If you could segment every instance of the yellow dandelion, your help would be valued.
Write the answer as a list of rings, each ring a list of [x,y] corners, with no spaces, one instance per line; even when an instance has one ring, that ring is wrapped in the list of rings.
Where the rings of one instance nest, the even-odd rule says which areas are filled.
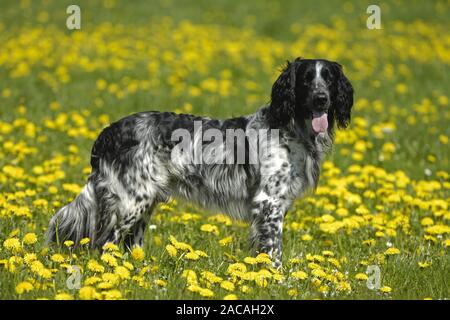
[[[396,255],[400,254],[400,250],[394,247],[390,247],[392,248],[388,248],[384,253],[386,255]]]
[[[221,246],[225,246],[231,243],[232,242],[232,238],[233,237],[229,236],[224,238],[220,240],[219,241],[219,245]]]
[[[245,257],[243,261],[247,264],[252,265],[254,265],[258,263],[256,259],[257,258],[251,257]]]
[[[3,246],[7,249],[14,252],[20,251],[21,247],[21,244],[18,238],[10,238],[8,239],[7,239],[3,242]]]
[[[51,257],[51,259],[53,262],[62,263],[66,260],[65,259],[63,255],[59,254],[53,254]]]
[[[103,273],[105,269],[104,266],[103,266],[95,260],[92,259],[88,261],[87,266],[88,270],[89,270],[93,272],[98,272]]]
[[[176,257],[177,253],[177,250],[173,245],[169,244],[165,246],[166,250],[171,257]]]
[[[84,285],[89,286],[97,283],[101,281],[101,278],[94,276],[86,278],[85,282],[84,280]]]
[[[257,263],[269,264],[273,263],[272,262],[269,255],[266,253],[259,253],[255,259]]]
[[[449,246],[450,248],[450,239],[447,239],[443,241],[443,246],[448,248]]]
[[[23,242],[28,245],[31,245],[36,243],[38,239],[35,233],[27,233],[23,238]]]
[[[434,224],[433,218],[432,220],[430,217],[426,217],[421,220],[421,225],[424,226],[430,226]]]
[[[145,257],[145,253],[143,249],[141,247],[137,246],[136,246],[132,249],[131,253],[131,257],[136,261],[143,261]]]
[[[81,245],[85,245],[89,244],[90,240],[90,239],[86,237],[86,238],[81,239],[80,242]]]
[[[116,274],[123,280],[130,279],[130,272],[126,267],[122,266],[116,266],[114,270],[115,274]]]
[[[73,300],[74,298],[73,296],[67,293],[60,293],[55,295],[55,300]]]
[[[103,292],[103,296],[105,300],[117,300],[122,299],[122,294],[119,290],[113,289],[115,290],[111,290],[105,291]]]
[[[197,253],[193,252],[188,252],[185,256],[186,259],[190,260],[194,260],[194,261],[199,259],[200,257]]]
[[[308,274],[306,272],[302,271],[296,271],[292,273],[291,272],[291,276],[294,278],[299,280],[303,280],[307,278],[308,276]]]
[[[298,290],[296,289],[289,289],[287,292],[288,295],[293,297],[298,295]]]
[[[102,249],[106,251],[119,251],[119,247],[116,244],[109,242],[105,244]]]
[[[381,291],[379,292],[386,293],[390,293],[392,290],[392,288],[388,286],[382,286],[379,290]]]
[[[101,260],[110,266],[114,267],[118,266],[118,263],[116,258],[112,255],[108,253],[105,253],[101,255]]]
[[[314,269],[313,269],[311,273],[314,276],[320,278],[325,278],[327,275],[322,269],[318,268]]]
[[[209,233],[213,233],[215,235],[219,235],[219,230],[217,226],[209,224],[205,224],[200,227],[200,229],[201,231]]]
[[[89,300],[96,299],[100,297],[100,296],[99,292],[98,294],[94,287],[90,286],[85,286],[81,288],[80,288],[78,293],[81,300]]]
[[[157,279],[153,282],[158,286],[163,287],[167,286],[167,281],[161,279]]]
[[[426,268],[430,267],[432,264],[432,262],[418,262],[418,266],[423,269]]]
[[[27,281],[25,281],[18,284],[15,289],[16,293],[20,295],[24,293],[26,293],[32,291],[34,288],[33,284]]]
[[[63,244],[67,247],[69,248],[73,246],[74,245],[74,241],[70,240],[65,240]]]
[[[235,290],[235,286],[232,282],[225,280],[226,281],[222,281],[220,285],[221,287],[222,288],[228,291],[233,291]]]
[[[369,278],[368,277],[365,273],[359,273],[355,275],[355,279],[361,281],[365,281]]]

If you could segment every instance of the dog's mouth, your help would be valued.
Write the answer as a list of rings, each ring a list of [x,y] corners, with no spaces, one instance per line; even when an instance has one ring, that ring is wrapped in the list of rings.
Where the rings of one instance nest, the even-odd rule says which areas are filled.
[[[325,112],[319,112],[313,111],[312,114],[312,128],[315,133],[323,133],[327,131],[328,126],[328,122],[327,113]]]

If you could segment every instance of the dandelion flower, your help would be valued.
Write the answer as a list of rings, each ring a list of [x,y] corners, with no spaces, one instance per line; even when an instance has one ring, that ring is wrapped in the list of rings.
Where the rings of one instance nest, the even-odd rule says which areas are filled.
[[[269,255],[266,253],[259,253],[255,259],[257,263],[271,264],[272,262]]]
[[[167,286],[167,282],[164,280],[160,279],[156,279],[154,282],[157,286],[163,287]]]
[[[177,253],[177,250],[173,245],[169,244],[167,245],[166,246],[166,250],[171,257],[176,257]]]
[[[87,245],[90,241],[90,239],[86,237],[86,238],[81,239],[80,242],[81,245]]]
[[[185,256],[186,259],[190,260],[194,260],[194,261],[199,259],[200,257],[197,253],[193,252],[188,252]]]
[[[296,289],[289,289],[287,292],[288,295],[293,297],[298,295],[298,290]]]
[[[368,239],[366,240],[365,240],[361,243],[364,245],[368,246],[372,246],[376,244],[376,240],[374,239]]]
[[[73,246],[74,245],[74,241],[70,240],[66,240],[65,242],[64,240],[64,245],[69,248]]]
[[[20,251],[21,247],[21,244],[18,238],[10,238],[8,239],[7,239],[3,242],[3,246],[7,249],[14,252]]]
[[[35,253],[26,253],[23,258],[25,263],[28,265],[34,261],[37,260],[37,257]]]
[[[209,256],[203,251],[199,250],[195,250],[194,252],[201,257],[207,258]]]
[[[430,267],[432,264],[431,262],[418,262],[419,267],[423,269],[426,268]]]
[[[55,295],[55,300],[73,300],[74,298],[73,296],[67,293],[60,293]]]
[[[219,235],[219,230],[217,226],[209,224],[205,224],[200,227],[200,229],[201,231],[209,233],[213,233],[215,235]]]
[[[245,285],[244,285],[240,287],[240,291],[245,294],[248,293],[252,292],[251,291],[251,288],[249,286]]]
[[[238,297],[234,294],[230,294],[228,295],[227,295],[222,299],[227,300],[238,300]]]
[[[365,273],[359,273],[355,275],[355,278],[356,280],[365,281],[369,278],[368,277]]]
[[[122,299],[122,294],[119,290],[113,289],[115,290],[104,291],[103,294],[105,300],[117,300]]]
[[[390,293],[392,291],[391,287],[387,286],[384,286],[379,289],[382,293]]]
[[[108,253],[105,253],[101,255],[101,260],[110,266],[115,267],[118,265],[117,259],[112,255]]]
[[[96,299],[98,296],[99,298],[99,292],[98,294],[94,287],[90,286],[85,286],[79,289],[79,295],[80,299],[85,300],[89,300]]]
[[[236,272],[240,272],[244,273],[247,271],[247,267],[245,264],[238,262],[239,263],[230,264],[227,269],[227,273],[230,274],[232,274]]]
[[[225,246],[231,243],[232,242],[232,238],[233,237],[229,236],[224,238],[220,240],[219,241],[219,245],[221,246]]]
[[[245,257],[244,260],[245,263],[250,265],[254,265],[258,263],[256,259],[257,258],[251,257]]]
[[[400,254],[400,250],[394,247],[390,247],[392,248],[388,248],[384,253],[386,255],[396,255]]]
[[[27,281],[25,281],[18,284],[15,289],[16,293],[20,295],[24,293],[26,293],[32,291],[34,288],[33,284]]]
[[[94,276],[90,277],[88,277],[84,282],[85,285],[88,286],[95,284],[101,281],[101,278]]]
[[[341,282],[339,282],[336,288],[339,291],[350,292],[352,290],[351,287],[350,283],[343,281]]]
[[[189,270],[184,270],[182,274],[182,277],[186,279],[186,280],[189,285],[193,285],[197,284],[197,273],[196,275],[195,271],[191,270],[187,269]]]
[[[203,271],[201,274],[204,279],[213,284],[215,283],[219,283],[223,281],[224,280],[220,277],[216,275],[212,272],[207,271]]]
[[[38,239],[35,233],[27,233],[23,238],[23,242],[28,245],[31,245],[36,243]]]
[[[65,259],[61,254],[53,254],[51,257],[51,259],[53,262],[62,263],[66,260]]]
[[[119,247],[116,244],[109,242],[105,244],[102,249],[106,251],[119,251]]]
[[[93,271],[91,272],[96,272],[103,273],[105,269],[104,266],[103,266],[95,260],[92,259],[88,261],[87,266],[88,270]]]
[[[130,279],[130,272],[126,267],[122,266],[116,266],[114,270],[115,274],[116,274],[123,280]]]
[[[235,289],[235,287],[233,283],[229,281],[225,280],[226,281],[222,281],[220,285],[222,288],[228,291],[234,291]]]
[[[326,250],[321,252],[323,253],[322,254],[327,257],[331,257],[335,255],[334,254],[332,251]]]
[[[123,261],[123,266],[127,268],[127,269],[131,271],[134,270],[134,266],[129,262],[125,261],[124,263]]]
[[[132,258],[136,261],[143,261],[145,257],[145,253],[143,249],[140,247],[139,246],[135,246],[132,250],[131,254]]]
[[[313,269],[311,273],[314,276],[320,278],[325,278],[327,274],[322,269],[318,268],[314,269]]]
[[[295,278],[295,279],[302,280],[306,279],[308,276],[308,274],[306,272],[302,271],[296,271],[292,273],[291,272],[291,276]]]
[[[426,217],[421,220],[421,225],[424,226],[430,226],[434,224],[433,218],[432,220],[430,217]]]

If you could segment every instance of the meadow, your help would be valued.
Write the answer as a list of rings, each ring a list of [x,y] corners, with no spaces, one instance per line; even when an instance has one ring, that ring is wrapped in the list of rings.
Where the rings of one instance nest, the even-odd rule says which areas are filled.
[[[368,1],[258,1],[194,0],[116,1],[112,0],[76,1],[81,9],[81,30],[66,29],[66,7],[74,1],[54,0],[20,1],[5,0],[0,3],[0,299],[450,299],[450,165],[449,161],[450,1],[380,1],[382,30],[366,29]],[[88,177],[91,145],[102,128],[121,117],[138,111],[159,110],[201,114],[222,118],[251,113],[269,101],[270,88],[286,60],[298,57],[332,59],[342,64],[356,91],[351,127],[336,133],[335,146],[323,166],[317,192],[297,201],[285,219],[283,270],[273,270],[267,255],[256,255],[248,245],[248,226],[242,221],[232,221],[222,213],[205,211],[189,204],[173,201],[158,206],[151,219],[144,247],[130,251],[109,244],[101,253],[87,250],[89,239],[84,239],[77,250],[71,242],[49,247],[44,244],[44,234],[51,214],[76,196]]]

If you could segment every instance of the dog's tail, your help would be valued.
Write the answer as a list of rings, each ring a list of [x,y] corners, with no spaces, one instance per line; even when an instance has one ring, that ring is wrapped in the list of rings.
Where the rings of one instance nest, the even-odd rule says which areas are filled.
[[[48,243],[55,242],[60,244],[67,240],[73,240],[76,246],[82,238],[89,237],[91,246],[95,243],[97,204],[93,183],[90,180],[78,196],[73,201],[62,208],[54,215],[50,221],[46,236],[46,242]]]

